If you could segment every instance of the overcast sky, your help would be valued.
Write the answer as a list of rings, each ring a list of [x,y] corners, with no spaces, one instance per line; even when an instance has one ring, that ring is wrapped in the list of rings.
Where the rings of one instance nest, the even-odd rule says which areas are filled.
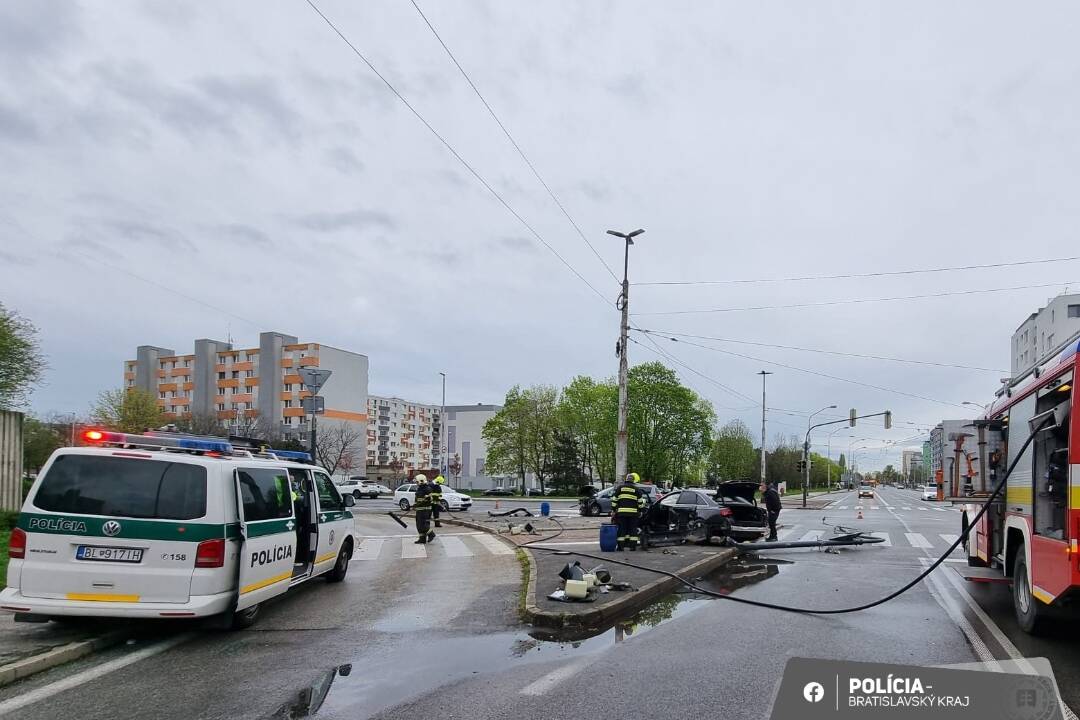
[[[530,225],[606,298],[601,300],[491,196],[304,2],[35,2],[0,3],[0,300],[37,324],[51,369],[32,399],[34,411],[84,412],[98,392],[121,385],[122,362],[144,343],[190,352],[195,337],[233,338],[239,346],[254,346],[259,331],[272,329],[370,356],[370,392],[438,403],[440,370],[448,373],[448,404],[498,402],[512,383],[565,383],[576,374],[611,375],[616,371],[617,285],[532,175],[408,0],[315,0],[349,39]],[[862,2],[417,2],[590,241],[621,275],[621,244],[604,230],[646,228],[631,252],[631,281],[744,279],[869,272],[1069,256],[1080,217],[1078,6],[1072,3]],[[905,441],[943,418],[966,416],[953,402],[989,400],[1009,362],[1009,335],[1025,317],[1080,276],[1080,261],[1018,268],[830,281],[632,288],[633,313],[802,303],[1044,284],[1050,287],[947,298],[631,318],[640,327],[765,343],[979,366],[991,371],[960,370],[703,341],[755,360],[657,340],[709,381],[678,365],[685,382],[713,402],[722,422],[736,416],[757,427],[761,368],[769,368],[769,406],[802,413],[832,404],[865,412],[893,409],[898,426],[890,433],[867,421],[851,435]],[[805,430],[805,416],[772,413],[768,435]],[[769,365],[767,360],[901,391],[906,395]],[[866,455],[869,467],[897,461],[893,452]],[[640,345],[631,345],[632,363],[656,358]]]

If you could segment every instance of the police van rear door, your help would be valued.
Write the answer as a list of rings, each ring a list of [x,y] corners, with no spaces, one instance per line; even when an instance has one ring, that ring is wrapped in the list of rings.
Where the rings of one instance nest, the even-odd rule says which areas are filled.
[[[239,467],[235,472],[236,488],[242,531],[242,546],[240,556],[238,610],[242,610],[287,591],[291,579],[296,551],[296,524],[287,469],[264,466],[260,467]]]
[[[18,583],[22,593],[28,597],[53,598],[80,601],[187,603],[194,569],[202,542],[224,542],[223,525],[208,518],[208,474],[206,464],[177,457],[174,461],[160,454],[131,451],[61,451],[54,455],[19,516],[19,526],[27,533],[28,546]]]

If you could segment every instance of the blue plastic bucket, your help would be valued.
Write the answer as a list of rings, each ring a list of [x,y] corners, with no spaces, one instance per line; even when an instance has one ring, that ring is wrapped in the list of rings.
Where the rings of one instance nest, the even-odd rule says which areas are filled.
[[[601,551],[606,552],[613,552],[617,550],[618,540],[618,529],[616,524],[602,524],[600,528],[599,542]]]
[[[547,502],[542,502],[540,505],[540,511],[541,515],[545,517],[550,514],[550,504]]]

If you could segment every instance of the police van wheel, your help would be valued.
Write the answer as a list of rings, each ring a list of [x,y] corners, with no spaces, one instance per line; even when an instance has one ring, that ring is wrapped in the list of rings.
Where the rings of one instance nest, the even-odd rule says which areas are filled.
[[[256,604],[243,610],[233,612],[232,624],[232,628],[237,630],[249,628],[255,624],[260,614],[261,604]]]
[[[334,567],[326,576],[327,581],[333,583],[340,582],[345,579],[348,569],[350,557],[349,548],[343,546],[339,553]]]

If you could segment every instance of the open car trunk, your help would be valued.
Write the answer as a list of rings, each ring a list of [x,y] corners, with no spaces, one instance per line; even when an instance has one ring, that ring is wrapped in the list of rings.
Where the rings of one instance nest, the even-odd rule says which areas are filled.
[[[764,508],[757,505],[755,497],[755,493],[758,488],[758,484],[750,481],[727,481],[719,484],[715,497],[717,503],[731,510],[731,521],[733,525],[759,525],[767,522],[767,514]]]

